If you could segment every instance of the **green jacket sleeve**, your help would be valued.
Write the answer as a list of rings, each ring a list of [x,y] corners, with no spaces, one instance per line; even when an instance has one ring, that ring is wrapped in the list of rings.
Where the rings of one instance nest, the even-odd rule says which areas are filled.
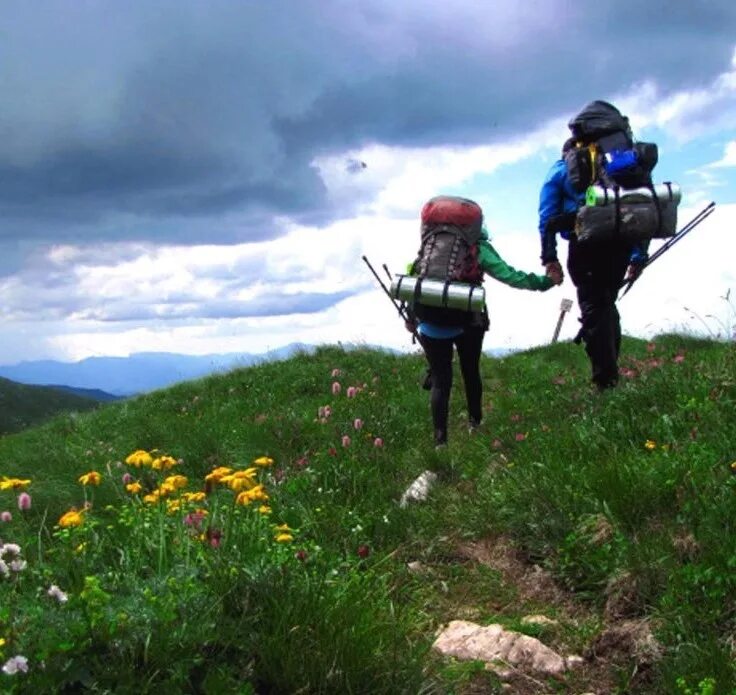
[[[505,262],[487,239],[481,239],[479,246],[479,262],[483,271],[495,279],[514,288],[543,291],[552,287],[553,283],[551,279],[543,275],[516,270]]]

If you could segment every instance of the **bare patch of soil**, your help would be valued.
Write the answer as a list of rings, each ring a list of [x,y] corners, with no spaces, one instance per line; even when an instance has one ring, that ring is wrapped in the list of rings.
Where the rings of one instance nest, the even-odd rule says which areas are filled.
[[[552,685],[534,674],[512,669],[504,676],[504,691],[521,695],[538,695],[556,692],[582,693],[600,695],[613,692],[622,681],[616,675],[617,670],[633,674],[629,686],[641,683],[647,678],[649,667],[661,656],[662,648],[653,637],[650,622],[645,619],[631,619],[631,611],[619,606],[608,605],[608,609],[600,613],[578,601],[572,594],[558,585],[550,573],[529,561],[508,538],[499,537],[473,542],[460,542],[456,549],[458,556],[466,561],[481,563],[500,573],[505,582],[516,589],[519,604],[542,605],[552,612],[560,627],[550,639],[550,646],[566,658],[571,653],[565,650],[565,629],[575,631],[576,626],[600,624],[600,628],[582,652],[580,663],[566,674],[563,683]],[[489,685],[484,686],[477,680],[461,691],[465,695],[479,695],[496,691]],[[620,602],[625,605],[629,597],[622,580],[613,593],[624,599]]]

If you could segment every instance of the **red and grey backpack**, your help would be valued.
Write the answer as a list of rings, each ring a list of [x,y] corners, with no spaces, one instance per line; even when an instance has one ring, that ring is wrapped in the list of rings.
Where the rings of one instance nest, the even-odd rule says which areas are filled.
[[[473,201],[464,198],[451,196],[437,196],[428,201],[423,207],[421,213],[421,245],[414,266],[415,273],[422,279],[429,278],[446,281],[456,281],[472,283],[482,283],[483,274],[478,262],[478,243],[481,237],[483,215],[480,206]]]
[[[422,279],[440,280],[446,283],[458,282],[480,285],[483,279],[483,272],[479,263],[479,244],[482,232],[483,214],[479,205],[471,200],[460,197],[440,195],[433,198],[424,205],[421,212],[421,245],[413,266],[413,274]],[[430,307],[417,302],[412,309],[419,319],[443,325],[465,325],[472,319],[472,312],[442,307]]]

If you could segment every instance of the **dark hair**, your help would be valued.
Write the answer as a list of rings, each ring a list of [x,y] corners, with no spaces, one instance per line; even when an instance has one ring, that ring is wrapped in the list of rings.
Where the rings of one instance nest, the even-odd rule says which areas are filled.
[[[576,142],[576,138],[570,136],[564,143],[562,147],[562,156],[564,157],[566,153],[574,147]]]

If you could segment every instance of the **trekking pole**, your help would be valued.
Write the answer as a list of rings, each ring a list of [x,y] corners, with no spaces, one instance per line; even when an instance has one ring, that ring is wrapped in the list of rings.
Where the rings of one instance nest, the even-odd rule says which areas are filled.
[[[715,209],[716,202],[712,201],[704,208],[679,231],[664,244],[654,252],[642,266],[639,273],[634,277],[627,281],[621,286],[625,288],[618,300],[623,298],[642,274],[644,270],[668,250],[676,243],[706,219]]]
[[[398,304],[382,280],[365,255],[363,255],[362,258],[378,282],[379,284],[394,306],[402,319],[408,322],[408,317],[404,311],[400,304]]]

